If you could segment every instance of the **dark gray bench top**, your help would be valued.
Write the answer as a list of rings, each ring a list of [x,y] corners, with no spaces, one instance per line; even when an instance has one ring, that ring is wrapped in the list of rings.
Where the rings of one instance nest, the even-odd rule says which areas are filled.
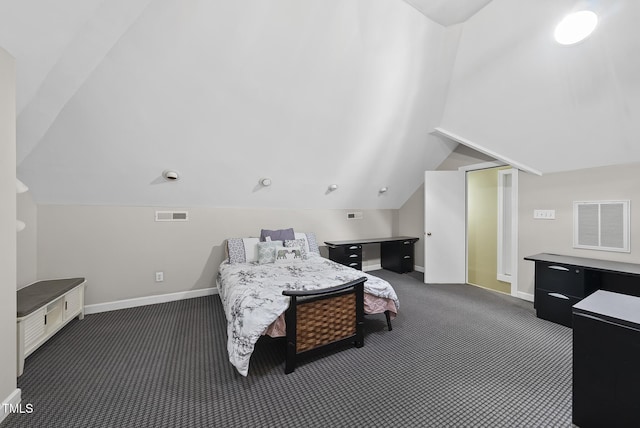
[[[28,315],[44,305],[71,290],[84,282],[86,278],[69,278],[67,279],[46,280],[36,282],[17,291],[17,317],[20,318]]]

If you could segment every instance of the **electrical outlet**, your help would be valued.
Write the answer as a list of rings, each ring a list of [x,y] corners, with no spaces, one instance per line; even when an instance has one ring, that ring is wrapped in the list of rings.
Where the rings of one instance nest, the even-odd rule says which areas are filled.
[[[163,282],[164,280],[164,276],[163,272],[156,272],[155,275],[155,281],[158,282]]]

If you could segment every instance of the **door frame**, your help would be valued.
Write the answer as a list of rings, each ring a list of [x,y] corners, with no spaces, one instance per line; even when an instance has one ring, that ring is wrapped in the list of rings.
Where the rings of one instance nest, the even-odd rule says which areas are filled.
[[[511,205],[512,203],[511,218],[511,280],[510,295],[516,297],[527,300],[525,295],[518,292],[518,168],[512,168],[512,182]],[[486,162],[468,165],[457,169],[465,173],[465,187],[467,183],[466,172],[505,166],[509,166],[506,163],[499,161]],[[466,261],[465,280],[468,284],[468,245],[466,245]],[[468,239],[468,230],[465,228],[465,239]],[[465,198],[465,206],[468,210],[467,200]],[[502,183],[498,183],[498,189],[500,189]],[[500,236],[497,237],[500,246]]]

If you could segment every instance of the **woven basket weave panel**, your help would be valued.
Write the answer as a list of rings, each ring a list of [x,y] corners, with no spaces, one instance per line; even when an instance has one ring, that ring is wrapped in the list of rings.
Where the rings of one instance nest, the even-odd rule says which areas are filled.
[[[301,304],[297,308],[296,352],[301,352],[348,337],[355,335],[356,331],[356,301],[355,294],[348,294]]]

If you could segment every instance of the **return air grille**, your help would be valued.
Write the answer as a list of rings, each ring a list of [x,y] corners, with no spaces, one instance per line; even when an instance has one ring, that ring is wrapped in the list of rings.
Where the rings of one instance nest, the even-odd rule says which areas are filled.
[[[188,211],[155,211],[155,221],[188,221]]]
[[[630,252],[630,236],[629,232],[630,206],[630,200],[617,201],[574,202],[574,247],[578,248],[622,252]]]

